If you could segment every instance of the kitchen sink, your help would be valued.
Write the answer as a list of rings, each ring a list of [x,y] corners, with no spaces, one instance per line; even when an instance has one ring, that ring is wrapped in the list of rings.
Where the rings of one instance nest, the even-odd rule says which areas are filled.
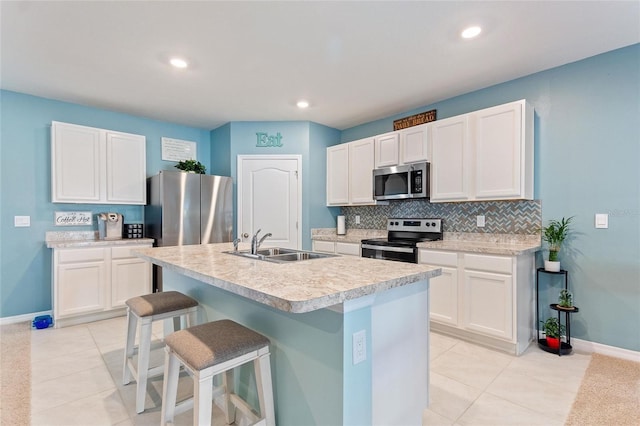
[[[252,259],[267,261],[275,263],[287,263],[322,258],[335,257],[336,255],[283,248],[275,247],[273,248],[258,249],[257,254],[252,254],[249,250],[227,251],[225,253]]]

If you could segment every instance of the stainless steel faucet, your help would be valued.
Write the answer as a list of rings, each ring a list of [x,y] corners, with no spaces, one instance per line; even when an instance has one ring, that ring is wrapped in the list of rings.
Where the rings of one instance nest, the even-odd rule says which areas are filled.
[[[237,238],[233,240],[234,251],[238,251],[238,244],[239,244],[241,240],[240,238]]]
[[[258,235],[261,231],[261,229],[260,229],[253,235],[251,243],[251,254],[252,254],[256,255],[260,246],[266,238],[272,236],[271,232],[266,234],[258,240]]]

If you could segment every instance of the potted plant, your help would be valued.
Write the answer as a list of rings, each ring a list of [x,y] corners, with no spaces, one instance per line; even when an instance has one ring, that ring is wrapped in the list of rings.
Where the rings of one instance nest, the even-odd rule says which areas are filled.
[[[178,163],[175,167],[183,171],[201,174],[205,174],[206,170],[206,167],[198,161],[194,160],[183,160]]]
[[[558,308],[566,310],[574,310],[575,308],[573,305],[572,296],[571,292],[570,292],[566,289],[562,289],[560,292],[559,297]]]
[[[542,228],[542,239],[549,244],[549,257],[547,261],[545,261],[545,270],[552,272],[556,272],[560,271],[560,263],[558,259],[558,254],[562,244],[569,232],[569,226],[573,217],[565,218],[564,217],[559,221],[555,220],[551,220],[547,226]]]
[[[565,333],[565,326],[559,323],[558,319],[554,317],[550,317],[545,321],[540,321],[543,325],[543,332],[546,337],[547,347],[554,349],[558,349],[560,346],[560,340],[561,336]]]

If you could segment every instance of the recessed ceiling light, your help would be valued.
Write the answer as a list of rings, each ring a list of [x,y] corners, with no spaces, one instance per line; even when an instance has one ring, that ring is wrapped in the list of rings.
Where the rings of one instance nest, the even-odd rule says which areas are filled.
[[[483,30],[478,26],[471,26],[473,27],[469,27],[462,31],[461,36],[462,38],[469,39],[477,37],[481,32]]]
[[[309,106],[309,102],[305,100],[301,100],[296,103],[297,107],[302,109],[310,107]]]
[[[188,65],[187,61],[181,58],[175,57],[170,59],[170,64],[175,67],[178,68],[186,68],[189,66]]]

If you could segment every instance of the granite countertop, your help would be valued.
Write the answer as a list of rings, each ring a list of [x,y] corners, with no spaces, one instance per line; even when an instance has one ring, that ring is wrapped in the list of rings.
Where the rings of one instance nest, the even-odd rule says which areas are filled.
[[[293,313],[305,313],[337,305],[345,301],[358,298],[440,275],[441,269],[433,266],[396,262],[391,269],[388,261],[349,256],[338,256],[281,264],[245,258],[224,253],[233,249],[232,243],[149,248],[135,250],[135,255],[170,270],[280,310]],[[249,244],[240,244],[239,250],[249,249]]]
[[[444,239],[440,241],[424,242],[418,243],[418,247],[422,248],[447,251],[479,253],[516,256],[535,252],[541,250],[541,241],[540,236],[536,235],[500,234],[460,233],[448,233],[444,232]]]
[[[347,231],[346,235],[337,235],[335,228],[319,228],[311,230],[311,239],[317,241],[328,241],[337,242],[356,243],[360,244],[362,239],[379,238],[387,238],[387,231],[382,230],[360,229],[351,229]]]
[[[148,238],[126,239],[126,238],[115,240],[102,240],[98,239],[97,232],[93,231],[67,231],[55,232],[46,232],[45,240],[47,247],[56,249],[63,248],[84,248],[107,246],[113,246],[153,244],[155,239]]]
[[[503,234],[448,232],[444,232],[443,240],[438,241],[417,243],[418,248],[423,248],[447,251],[481,253],[486,254],[509,255],[516,256],[541,250],[541,240],[539,235]],[[360,243],[363,238],[387,238],[387,232],[382,230],[354,229],[348,230],[346,235],[337,235],[334,228],[311,229],[311,240]]]

